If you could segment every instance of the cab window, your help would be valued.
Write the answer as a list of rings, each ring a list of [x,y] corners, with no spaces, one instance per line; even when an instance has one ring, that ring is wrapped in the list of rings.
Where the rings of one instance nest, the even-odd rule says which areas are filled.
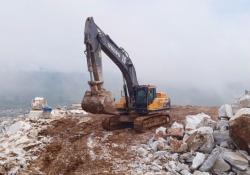
[[[150,88],[152,89],[149,89],[148,99],[149,103],[152,103],[155,98],[156,94],[156,92],[155,88]]]
[[[147,95],[145,90],[141,89],[142,90],[137,91],[136,99],[136,103],[139,104],[146,104],[147,102],[147,100],[146,95]]]

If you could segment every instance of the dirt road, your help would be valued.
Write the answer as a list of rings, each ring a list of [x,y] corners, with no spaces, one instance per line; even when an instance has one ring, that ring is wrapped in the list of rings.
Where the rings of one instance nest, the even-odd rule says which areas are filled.
[[[31,162],[29,166],[23,170],[22,174],[86,174],[84,175],[93,174],[131,174],[133,171],[133,165],[135,157],[136,156],[133,150],[133,145],[145,143],[154,135],[154,129],[148,131],[140,134],[136,133],[131,129],[126,129],[109,132],[102,129],[101,122],[103,118],[107,117],[107,115],[89,115],[89,120],[81,120],[81,118],[69,117],[53,121],[51,126],[38,134],[43,135],[47,135],[53,138],[53,140],[38,157],[35,161]],[[171,111],[171,122],[176,121],[182,122],[186,115],[191,114],[195,114],[203,112],[209,115],[216,120],[218,107],[181,106],[174,106]]]

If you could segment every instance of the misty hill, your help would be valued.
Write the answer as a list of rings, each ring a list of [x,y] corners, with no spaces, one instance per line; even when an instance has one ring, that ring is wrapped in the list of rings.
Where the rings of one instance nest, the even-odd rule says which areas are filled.
[[[80,73],[64,73],[60,72],[38,71],[20,71],[14,72],[2,73],[0,77],[1,84],[0,91],[0,106],[2,107],[29,106],[32,99],[37,96],[42,96],[48,99],[48,101],[51,106],[62,105],[73,103],[80,102],[86,89],[88,89],[87,81],[89,80],[88,74]],[[186,86],[180,85],[159,83],[157,84],[158,89],[162,90],[169,93],[173,104],[211,105],[217,105],[230,102],[230,101],[234,96],[234,94],[239,94],[243,92],[242,86],[230,86],[230,92],[227,88],[222,94],[214,90],[206,90],[193,87],[187,84]],[[117,99],[118,98],[122,87],[122,81],[120,75],[106,73],[105,78],[105,88],[112,91]]]
[[[47,98],[50,105],[54,106],[58,104],[58,105],[62,105],[66,104],[80,101],[84,92],[84,83],[86,79],[85,75],[76,73],[65,73],[37,71],[30,72],[14,72],[7,74],[7,79],[3,81],[4,83],[1,87],[0,96],[0,106],[25,106],[29,105],[32,99],[37,96],[42,96]]]

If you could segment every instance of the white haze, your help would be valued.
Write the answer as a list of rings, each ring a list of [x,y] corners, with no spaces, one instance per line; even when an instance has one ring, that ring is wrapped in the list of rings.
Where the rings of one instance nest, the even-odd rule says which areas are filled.
[[[12,0],[6,1],[2,0],[0,8],[0,77],[1,83],[0,92],[7,89],[15,89],[15,83],[4,83],[10,73],[21,71],[45,71],[87,73],[84,51],[83,34],[85,19],[89,16],[93,16],[97,24],[119,45],[126,49],[135,65],[139,81],[143,84],[156,84],[160,89],[168,91],[178,103],[207,104],[206,100],[210,100],[209,104],[223,103],[238,95],[250,86],[250,11],[250,1],[244,0],[202,0],[172,0],[150,1],[145,0],[131,1],[120,1],[76,0],[72,1],[62,0]],[[114,88],[114,84],[119,92],[121,81],[121,73],[103,53],[104,59],[104,75],[113,75],[119,82],[111,82],[112,77],[107,78],[106,86]],[[17,73],[16,80],[20,79]],[[194,95],[198,91],[198,97]]]

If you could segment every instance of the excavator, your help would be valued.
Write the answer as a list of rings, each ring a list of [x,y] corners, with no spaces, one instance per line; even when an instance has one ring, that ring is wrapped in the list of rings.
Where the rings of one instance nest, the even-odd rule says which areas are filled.
[[[83,110],[93,113],[106,114],[113,114],[102,121],[103,129],[112,130],[127,127],[131,127],[140,132],[158,126],[167,124],[170,120],[169,111],[171,106],[169,97],[165,92],[156,92],[156,86],[152,85],[140,85],[138,82],[135,68],[127,52],[123,48],[118,46],[111,38],[100,29],[94,21],[93,17],[88,17],[85,22],[84,41],[86,48],[85,54],[86,54],[88,70],[90,75],[90,80],[88,83],[90,87],[90,91],[86,91],[81,104]],[[103,51],[121,71],[123,78],[123,94],[119,100],[115,102],[111,92],[104,89],[103,86],[102,61],[101,51]]]

